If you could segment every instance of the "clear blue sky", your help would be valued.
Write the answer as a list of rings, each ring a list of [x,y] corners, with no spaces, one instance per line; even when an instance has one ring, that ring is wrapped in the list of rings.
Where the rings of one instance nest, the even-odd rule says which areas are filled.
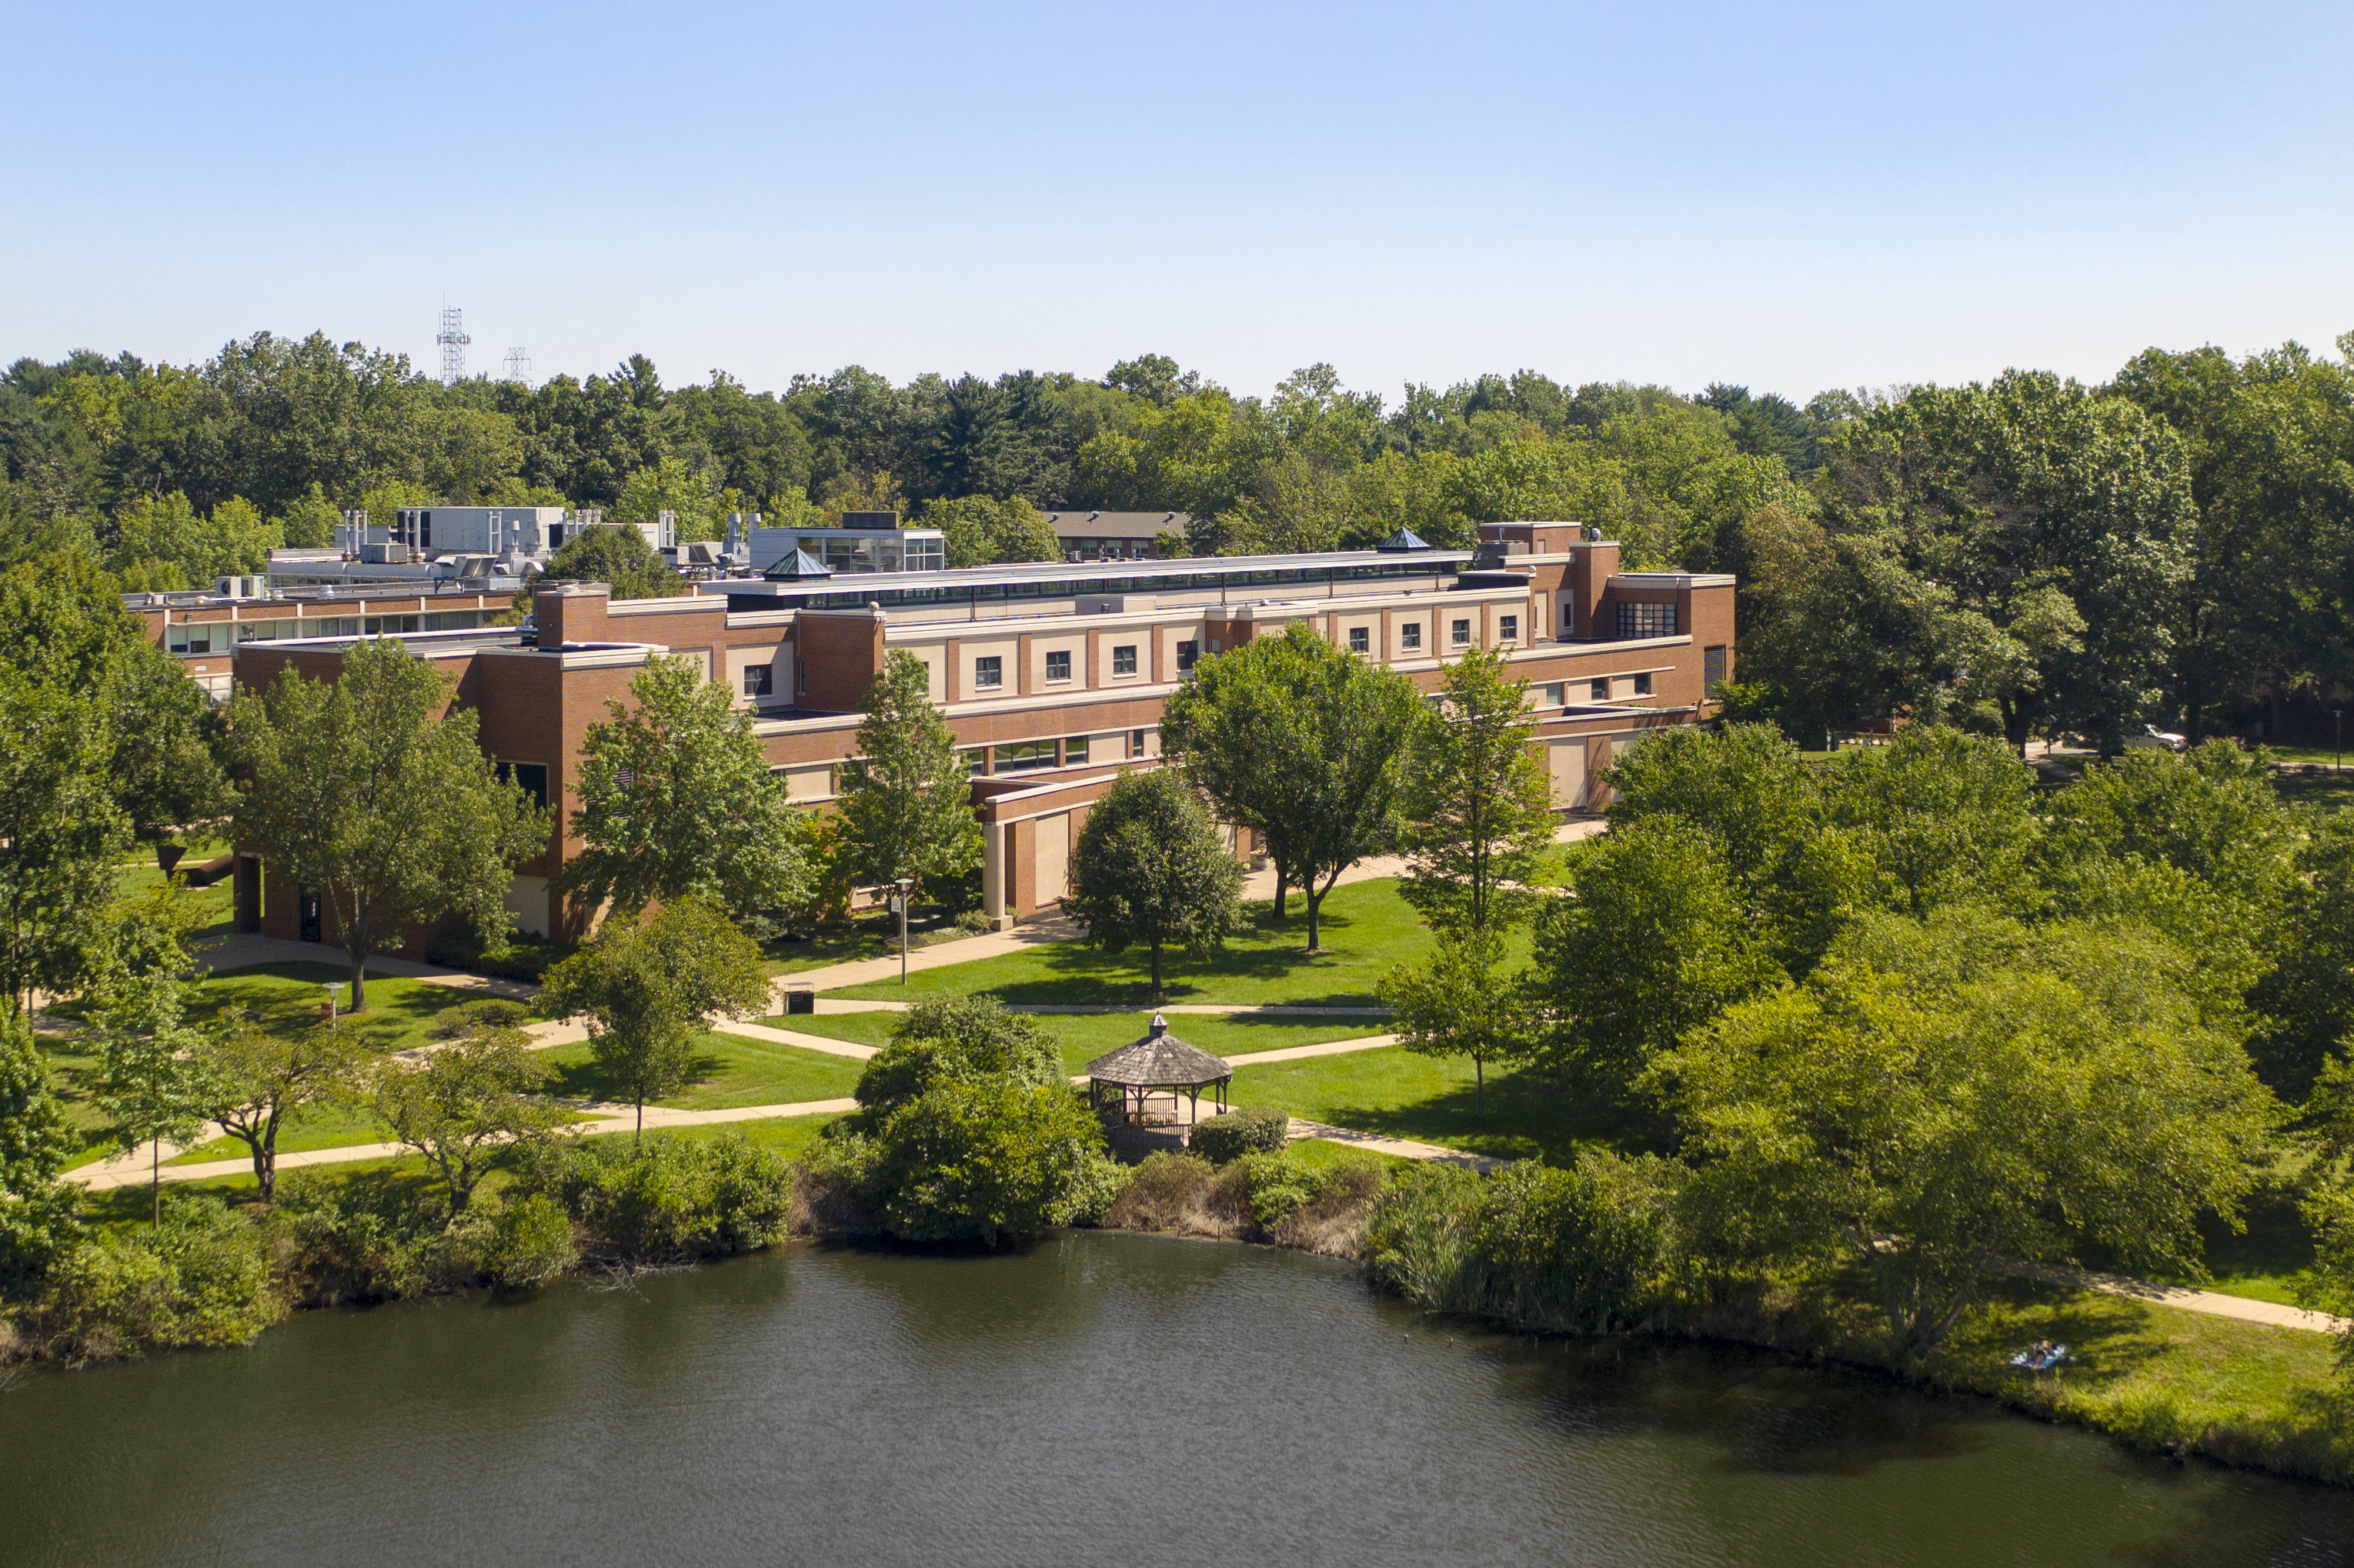
[[[1318,359],[1373,391],[1530,366],[1564,380],[1737,381],[1802,399],[1825,387],[1972,378],[2030,364],[2097,380],[2146,344],[2253,349],[2294,336],[2320,350],[2354,323],[2354,100],[2344,89],[2354,14],[2348,5],[294,5],[13,4],[2,14],[12,123],[0,274],[0,356],[90,347],[188,362],[258,328],[364,339],[429,363],[443,297],[465,309],[476,369],[525,344],[539,377],[650,354],[673,385],[725,366],[757,389],[856,361],[890,375],[1105,367],[1151,349],[1247,392]]]

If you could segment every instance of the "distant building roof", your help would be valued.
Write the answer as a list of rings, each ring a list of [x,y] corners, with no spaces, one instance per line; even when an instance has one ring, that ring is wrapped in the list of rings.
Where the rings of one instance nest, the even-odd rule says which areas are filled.
[[[802,550],[797,548],[763,572],[764,579],[771,581],[789,581],[828,577],[833,575],[832,569]]]
[[[1064,510],[1044,513],[1047,519],[1059,539],[1133,539],[1150,540],[1163,534],[1186,535],[1192,520],[1189,514],[1172,511],[1133,512]]]

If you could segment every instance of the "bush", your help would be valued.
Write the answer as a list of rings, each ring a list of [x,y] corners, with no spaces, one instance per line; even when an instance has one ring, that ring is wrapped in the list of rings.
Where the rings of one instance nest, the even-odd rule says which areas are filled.
[[[1288,1139],[1289,1118],[1287,1112],[1267,1107],[1237,1107],[1209,1120],[1195,1123],[1189,1143],[1193,1152],[1214,1164],[1223,1165],[1250,1153],[1277,1153],[1285,1148]]]
[[[1240,1160],[1247,1184],[1249,1209],[1255,1222],[1264,1229],[1270,1229],[1319,1195],[1322,1186],[1321,1174],[1279,1152],[1253,1152],[1243,1156]]]
[[[469,923],[435,936],[427,945],[426,959],[430,962],[486,976],[538,983],[547,969],[571,956],[575,947],[525,932],[509,932],[506,946],[494,955],[487,952],[478,931]]]
[[[321,1305],[402,1298],[469,1284],[482,1272],[474,1244],[481,1238],[479,1226],[451,1229],[445,1201],[418,1176],[384,1170],[342,1174],[296,1170],[279,1178],[272,1223],[286,1249],[288,1272],[299,1281],[302,1299]]]
[[[1108,1208],[1101,1223],[1109,1228],[1221,1235],[1235,1234],[1233,1224],[1237,1214],[1219,1214],[1211,1206],[1218,1174],[1207,1160],[1191,1155],[1162,1152],[1150,1155],[1132,1170],[1119,1196]]]
[[[72,1246],[52,1266],[41,1295],[20,1320],[21,1330],[35,1346],[51,1354],[83,1360],[165,1349],[244,1342],[282,1316],[283,1306],[271,1287],[269,1257],[259,1230],[215,1198],[175,1202],[154,1229],[97,1236]]]
[[[730,1255],[769,1245],[785,1234],[793,1202],[791,1170],[781,1159],[736,1133],[707,1141],[658,1134],[639,1139],[599,1139],[558,1143],[535,1158],[522,1183],[525,1193],[546,1195],[588,1234],[599,1253],[615,1262],[671,1262]]]
[[[1424,1167],[1403,1175],[1375,1200],[1366,1235],[1374,1277],[1394,1289],[1436,1308],[1566,1329],[1598,1331],[1632,1327],[1659,1310],[1675,1294],[1677,1260],[1668,1163],[1657,1158],[1585,1152],[1566,1171],[1521,1161],[1485,1180],[1459,1168]]]
[[[1121,1179],[1098,1168],[1109,1164],[1099,1123],[1067,1084],[1027,1085],[1006,1074],[977,1081],[946,1083],[896,1110],[873,1136],[877,1146],[870,1192],[888,1234],[916,1241],[970,1238],[990,1241],[1100,1216]]]
[[[496,1215],[483,1250],[482,1267],[495,1284],[516,1288],[532,1288],[561,1276],[576,1265],[578,1255],[571,1221],[560,1203],[545,1192],[525,1192]]]
[[[885,1117],[942,1086],[1002,1080],[1023,1086],[1063,1086],[1065,1083],[1058,1050],[1032,1018],[1007,1012],[991,998],[948,997],[920,1001],[903,1016],[889,1043],[866,1064],[854,1092],[862,1110],[856,1120],[861,1130],[874,1132]]]

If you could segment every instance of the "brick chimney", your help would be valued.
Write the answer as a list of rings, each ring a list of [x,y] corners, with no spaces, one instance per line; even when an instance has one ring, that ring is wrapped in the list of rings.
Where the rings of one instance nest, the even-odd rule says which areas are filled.
[[[601,583],[562,582],[534,593],[534,611],[539,649],[557,650],[567,644],[608,641],[607,619],[610,598],[610,586]]]

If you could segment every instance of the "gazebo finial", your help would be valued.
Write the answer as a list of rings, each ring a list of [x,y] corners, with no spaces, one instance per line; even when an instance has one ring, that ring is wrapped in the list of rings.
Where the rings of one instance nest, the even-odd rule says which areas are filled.
[[[1150,1021],[1150,1034],[1155,1037],[1164,1035],[1167,1032],[1168,1026],[1164,1018],[1156,1012]]]

